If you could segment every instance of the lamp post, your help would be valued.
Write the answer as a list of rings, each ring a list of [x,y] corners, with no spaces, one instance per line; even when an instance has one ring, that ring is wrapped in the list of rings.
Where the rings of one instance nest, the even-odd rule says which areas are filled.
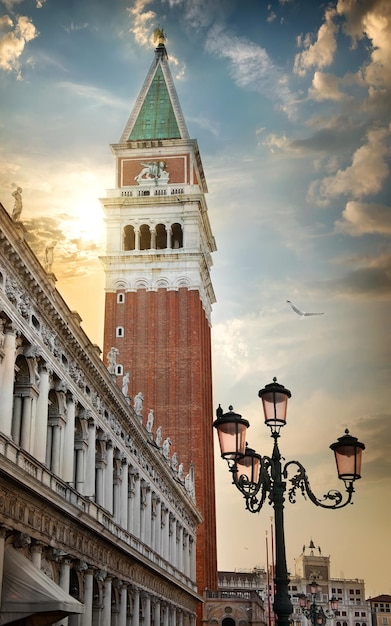
[[[360,478],[362,452],[365,448],[364,444],[350,435],[348,431],[329,447],[334,451],[338,476],[345,483],[346,499],[338,490],[330,490],[319,500],[311,490],[305,467],[298,461],[288,461],[283,466],[278,444],[281,428],[285,425],[288,400],[292,393],[274,378],[272,383],[268,384],[258,394],[262,401],[265,423],[270,429],[274,443],[271,457],[258,454],[246,444],[246,431],[250,424],[230,406],[228,412],[224,413],[220,405],[216,412],[217,420],[212,424],[217,429],[222,458],[226,460],[233,479],[233,483],[244,496],[247,509],[254,514],[260,511],[267,497],[274,510],[275,542],[275,593],[273,609],[277,617],[278,626],[289,626],[293,609],[288,590],[289,580],[286,561],[284,526],[284,504],[287,487],[286,480],[291,484],[288,490],[288,500],[295,504],[297,488],[317,506],[330,509],[339,509],[351,502],[354,490],[353,483]],[[290,470],[295,466],[297,471],[292,477],[288,478]]]
[[[308,600],[306,594],[300,594],[299,599],[300,607],[305,617],[311,621],[312,626],[325,626],[327,619],[331,619],[335,617],[335,612],[338,608],[338,600],[333,596],[329,599],[330,609],[325,613],[322,606],[316,605],[316,596],[320,589],[315,579],[310,583],[311,600],[313,601]]]

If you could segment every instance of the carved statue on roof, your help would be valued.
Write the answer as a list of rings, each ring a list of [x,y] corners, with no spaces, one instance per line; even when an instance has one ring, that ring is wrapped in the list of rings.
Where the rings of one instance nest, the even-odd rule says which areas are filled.
[[[12,193],[12,195],[15,199],[13,212],[12,215],[12,219],[15,221],[19,221],[23,206],[22,199],[22,188],[18,186],[16,190]]]
[[[159,46],[161,44],[164,44],[165,39],[166,41],[166,36],[164,32],[164,30],[159,27],[158,27],[154,29],[153,34],[153,39],[154,43],[158,42]]]
[[[54,248],[56,244],[55,240],[54,242],[47,243],[47,245],[45,248],[45,262],[44,266],[45,270],[48,274],[52,272],[52,267],[54,259]]]

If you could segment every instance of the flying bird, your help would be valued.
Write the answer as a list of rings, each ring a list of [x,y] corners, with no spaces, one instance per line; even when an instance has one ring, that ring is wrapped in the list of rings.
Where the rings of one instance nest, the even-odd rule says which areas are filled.
[[[287,302],[295,313],[301,318],[317,315],[322,315],[325,313],[321,312],[317,312],[313,313],[301,311],[298,307],[294,305],[291,301],[287,300]]]

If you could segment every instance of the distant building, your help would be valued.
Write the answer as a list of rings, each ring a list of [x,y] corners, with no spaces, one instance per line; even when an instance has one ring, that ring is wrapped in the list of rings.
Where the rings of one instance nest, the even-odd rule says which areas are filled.
[[[260,588],[264,583],[264,578],[258,570],[250,572],[243,572],[219,571],[218,578],[218,591],[206,591],[204,603],[204,624],[208,626],[245,626],[250,625],[265,626],[266,615],[264,606],[263,593]]]
[[[371,611],[372,622],[372,626],[391,626],[391,595],[382,594],[368,599]]]
[[[329,600],[333,595],[338,601],[338,608],[333,619],[327,621],[333,626],[370,626],[370,608],[365,598],[365,585],[362,579],[330,578],[330,557],[322,555],[321,548],[316,546],[311,539],[309,547],[303,546],[302,554],[295,560],[295,574],[290,577],[290,593],[294,608],[294,622],[295,626],[306,623],[306,619],[301,612],[298,595],[304,593],[311,600],[310,587],[312,580],[316,581],[321,590],[316,598],[316,602],[322,606],[325,612],[329,607]]]
[[[300,607],[299,596],[303,594],[312,602],[312,596],[310,590],[311,582],[315,579],[321,591],[316,595],[316,604],[322,607],[326,614],[330,609],[329,600],[334,595],[338,600],[338,607],[332,619],[326,621],[332,626],[371,626],[371,609],[369,602],[365,600],[365,585],[362,579],[330,578],[330,556],[322,556],[321,549],[311,541],[309,547],[303,546],[302,554],[295,560],[295,572],[291,574],[288,590],[293,605],[292,626],[311,626]],[[274,626],[275,620],[272,608],[274,597],[273,570],[268,571],[257,567],[250,571],[220,571],[218,593],[207,592],[204,605],[207,626],[241,626],[264,623],[268,626]],[[372,626],[391,626],[391,622],[376,621]],[[386,604],[380,605],[380,600],[376,609],[386,609]],[[247,615],[247,622],[243,616]]]

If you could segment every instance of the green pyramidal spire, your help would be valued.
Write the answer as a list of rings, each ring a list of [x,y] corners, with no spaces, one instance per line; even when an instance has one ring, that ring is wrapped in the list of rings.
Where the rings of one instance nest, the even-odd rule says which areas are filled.
[[[162,36],[159,44],[155,51],[155,57],[121,138],[121,142],[170,139],[187,139],[189,135],[184,120],[168,63],[168,57]]]

